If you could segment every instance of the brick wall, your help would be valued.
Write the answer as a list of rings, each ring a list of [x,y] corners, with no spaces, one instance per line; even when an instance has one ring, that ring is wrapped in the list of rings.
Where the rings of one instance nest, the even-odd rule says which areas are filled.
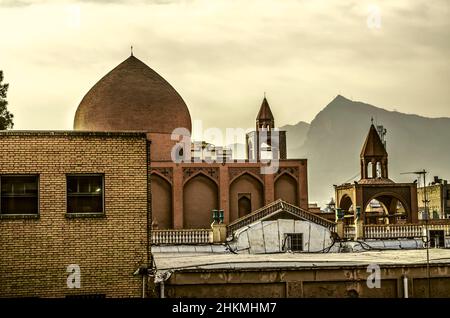
[[[103,294],[109,297],[140,297],[142,290],[142,277],[132,275],[138,267],[147,263],[147,195],[146,140],[145,134],[133,133],[47,132],[14,132],[0,132],[0,174],[39,174],[39,216],[35,218],[0,218],[0,297],[63,297],[67,295]],[[66,218],[66,177],[67,173],[104,173],[105,217]],[[66,269],[69,264],[79,264],[81,272],[81,288],[68,289],[66,281],[68,276]]]

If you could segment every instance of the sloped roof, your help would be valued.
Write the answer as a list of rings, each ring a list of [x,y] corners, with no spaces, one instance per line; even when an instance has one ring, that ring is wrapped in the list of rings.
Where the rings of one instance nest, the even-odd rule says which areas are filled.
[[[391,184],[395,183],[395,182],[387,178],[368,178],[366,179],[362,179],[358,181],[358,184],[377,185],[378,184]]]
[[[248,225],[261,220],[273,219],[277,215],[284,215],[288,214],[295,218],[309,221],[325,227],[334,232],[336,223],[326,219],[316,214],[300,208],[285,201],[279,199],[230,223],[227,227],[227,233],[230,235],[237,230]]]
[[[361,158],[366,157],[387,157],[388,155],[386,150],[384,146],[374,125],[372,124],[362,149],[361,154]]]
[[[257,116],[257,120],[274,120],[274,117],[272,113],[268,102],[265,96],[264,98]]]

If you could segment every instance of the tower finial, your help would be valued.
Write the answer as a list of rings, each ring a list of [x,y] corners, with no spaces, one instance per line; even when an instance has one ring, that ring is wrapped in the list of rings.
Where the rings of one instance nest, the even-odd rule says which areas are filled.
[[[371,123],[373,126],[374,120],[373,115],[371,118]]]
[[[264,98],[266,98],[266,92],[264,90]]]
[[[131,46],[131,56],[135,56],[133,54],[133,46]]]

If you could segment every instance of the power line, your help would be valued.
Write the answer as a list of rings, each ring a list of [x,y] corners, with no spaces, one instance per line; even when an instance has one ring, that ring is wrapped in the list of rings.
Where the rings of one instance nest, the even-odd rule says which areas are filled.
[[[351,181],[355,178],[360,174],[359,170],[356,174],[347,180],[341,183],[343,184],[347,183]]]

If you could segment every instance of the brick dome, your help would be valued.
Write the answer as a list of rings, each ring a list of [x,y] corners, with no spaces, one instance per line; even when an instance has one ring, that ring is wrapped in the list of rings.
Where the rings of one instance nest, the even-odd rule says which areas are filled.
[[[75,130],[109,131],[140,130],[155,133],[171,133],[175,128],[183,127],[191,131],[191,120],[189,111],[183,99],[171,85],[156,72],[134,56],[130,56],[96,83],[83,98],[75,114],[74,125]]]

